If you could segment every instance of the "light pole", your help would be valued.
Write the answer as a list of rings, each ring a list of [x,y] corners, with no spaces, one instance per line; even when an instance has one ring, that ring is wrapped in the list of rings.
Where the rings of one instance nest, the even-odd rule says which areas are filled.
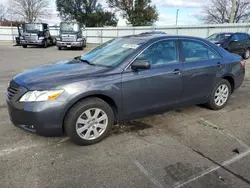
[[[178,23],[178,17],[179,9],[177,9],[176,14],[176,26]]]

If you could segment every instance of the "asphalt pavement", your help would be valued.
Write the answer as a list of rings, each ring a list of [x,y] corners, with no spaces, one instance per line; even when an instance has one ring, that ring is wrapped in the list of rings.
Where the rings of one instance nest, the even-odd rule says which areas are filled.
[[[39,65],[54,62],[58,60],[67,59],[86,53],[89,49],[83,51],[73,50],[58,51],[56,47],[44,48],[29,48],[25,49],[6,44],[0,44],[0,51],[0,173],[0,188],[42,188],[47,187],[64,188],[88,188],[105,187],[110,188],[137,187],[176,188],[183,187],[201,188],[236,187],[241,188],[250,187],[250,79],[250,72],[248,68],[249,60],[246,65],[246,77],[242,87],[233,94],[227,107],[219,111],[213,111],[201,106],[195,106],[128,122],[114,127],[109,137],[96,145],[86,146],[76,146],[66,137],[56,137],[50,138],[38,136],[13,126],[10,122],[5,104],[6,89],[9,81],[17,74]]]

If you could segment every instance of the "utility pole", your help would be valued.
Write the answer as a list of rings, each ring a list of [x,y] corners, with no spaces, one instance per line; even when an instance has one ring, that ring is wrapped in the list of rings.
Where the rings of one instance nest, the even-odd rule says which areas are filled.
[[[232,5],[231,10],[229,23],[234,23],[235,18],[236,6],[237,1],[236,0],[232,0]]]
[[[178,17],[179,9],[177,9],[176,14],[176,25],[178,25]]]

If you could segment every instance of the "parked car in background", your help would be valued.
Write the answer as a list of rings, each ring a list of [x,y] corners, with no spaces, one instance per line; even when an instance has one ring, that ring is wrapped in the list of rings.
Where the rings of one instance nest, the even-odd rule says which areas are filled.
[[[7,95],[7,104],[10,117],[13,124],[26,130],[42,135],[52,136],[65,133],[77,144],[94,144],[105,138],[109,133],[113,125],[128,120],[166,111],[175,108],[204,103],[213,110],[219,110],[226,106],[231,94],[242,84],[245,74],[245,65],[240,56],[229,52],[204,39],[184,36],[170,36],[163,34],[153,34],[148,33],[138,35],[122,37],[111,40],[83,55],[74,59],[43,66],[18,75],[12,79],[9,85]]]
[[[214,43],[218,46],[220,46],[232,53],[234,53],[238,54],[244,58],[247,59],[250,57],[250,35],[246,33],[217,33],[208,37],[207,40],[208,40]]]
[[[19,28],[20,37],[20,44],[24,47],[22,48],[27,48],[28,45],[35,46],[40,46],[46,48],[50,45],[54,45],[55,43],[55,39],[50,33],[48,24],[44,23],[26,23],[21,25],[21,28]]]
[[[20,38],[23,34],[23,28],[22,24],[18,25],[17,24],[18,35],[16,38],[15,36],[16,46],[20,46],[21,45],[20,42]]]
[[[75,22],[61,22],[60,25],[60,33],[58,37],[56,38],[57,40],[56,44],[58,48],[58,50],[61,50],[63,48],[77,48],[83,50],[84,47],[86,47],[86,39],[83,35],[82,33],[82,29],[79,23]]]

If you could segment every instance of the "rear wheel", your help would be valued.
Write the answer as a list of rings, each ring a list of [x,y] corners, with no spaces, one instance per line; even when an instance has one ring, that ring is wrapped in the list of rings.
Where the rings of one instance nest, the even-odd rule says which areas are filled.
[[[75,104],[70,110],[67,114],[65,118],[65,123],[64,125],[66,133],[70,138],[73,142],[79,145],[87,145],[94,144],[102,140],[107,136],[111,129],[114,123],[114,114],[112,108],[104,101],[98,98],[89,98],[81,101]]]
[[[23,48],[27,48],[27,45],[23,45]]]
[[[63,47],[58,47],[58,50],[61,50],[62,48]]]
[[[224,108],[227,104],[231,94],[231,86],[229,82],[227,80],[223,79],[216,84],[211,95],[208,104],[207,102],[208,107],[214,110],[218,110]]]
[[[250,48],[247,48],[245,51],[244,55],[243,56],[244,59],[248,59],[250,56]]]

